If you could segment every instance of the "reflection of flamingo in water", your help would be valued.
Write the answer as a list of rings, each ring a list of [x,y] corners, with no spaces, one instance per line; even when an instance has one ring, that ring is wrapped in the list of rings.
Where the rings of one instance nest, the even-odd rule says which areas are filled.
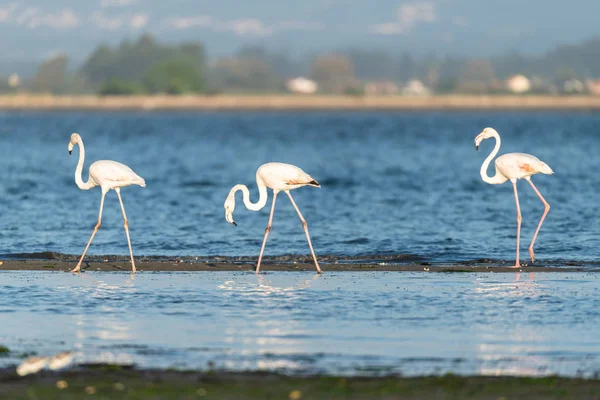
[[[269,294],[274,293],[293,292],[299,290],[306,289],[310,287],[311,283],[322,276],[321,274],[315,274],[312,278],[304,280],[293,286],[289,287],[281,287],[273,286],[270,281],[265,281],[264,277],[260,275],[257,275],[258,281],[258,289],[265,292]]]
[[[78,187],[83,190],[88,190],[97,186],[101,186],[102,192],[98,221],[79,261],[77,265],[71,272],[79,272],[82,262],[89,247],[101,224],[105,196],[108,191],[112,189],[116,192],[119,200],[124,220],[124,226],[128,243],[132,266],[132,273],[136,272],[128,227],[128,222],[120,192],[121,187],[133,185],[138,185],[145,188],[145,181],[126,165],[110,160],[102,160],[94,162],[89,169],[89,179],[85,183],[82,178],[82,172],[85,155],[85,151],[82,139],[78,133],[72,133],[68,147],[69,154],[71,154],[74,146],[79,144],[79,159],[75,173],[75,181]]]
[[[553,174],[552,170],[549,166],[532,155],[521,153],[510,153],[502,155],[495,160],[495,164],[496,174],[491,177],[487,175],[487,169],[492,160],[497,154],[501,145],[501,140],[498,133],[495,129],[487,127],[475,139],[475,146],[476,150],[484,139],[492,138],[496,138],[496,145],[491,153],[482,164],[480,172],[483,181],[490,184],[501,184],[510,179],[513,185],[517,211],[517,243],[515,268],[520,267],[519,258],[520,235],[521,221],[522,220],[519,203],[516,183],[518,179],[526,179],[541,200],[545,207],[544,212],[540,220],[529,247],[529,251],[532,261],[535,262],[533,247],[538,234],[544,220],[550,208],[550,206],[538,190],[531,180],[531,176],[538,173],[547,174]]]
[[[257,211],[263,208],[267,202],[267,188],[273,189],[273,201],[269,219],[257,264],[256,273],[259,273],[261,263],[264,250],[269,233],[271,229],[277,195],[281,191],[286,193],[299,216],[303,226],[312,256],[318,273],[322,273],[313,249],[306,222],[289,191],[304,186],[309,186],[320,187],[319,183],[301,169],[293,165],[281,163],[272,162],[265,164],[258,168],[256,175],[256,179],[259,192],[259,199],[257,203],[250,202],[250,195],[247,186],[238,184],[231,189],[227,198],[224,204],[226,220],[233,225],[237,225],[233,219],[233,214],[235,207],[235,195],[238,190],[242,191],[244,204],[250,210]]]

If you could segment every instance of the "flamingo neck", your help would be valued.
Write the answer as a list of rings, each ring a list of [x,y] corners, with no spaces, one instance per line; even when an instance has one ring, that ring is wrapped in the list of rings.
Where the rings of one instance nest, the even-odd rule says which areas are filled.
[[[234,186],[231,190],[228,197],[232,199],[235,204],[235,193],[241,190],[243,194],[243,202],[247,209],[254,211],[258,211],[262,209],[266,204],[268,199],[267,188],[260,179],[257,179],[257,184],[259,191],[259,198],[257,203],[252,203],[250,199],[250,195],[248,187],[244,185],[239,184]]]
[[[78,187],[83,190],[88,190],[96,186],[96,185],[92,183],[88,176],[88,181],[84,182],[82,178],[82,172],[84,163],[85,155],[84,143],[80,140],[77,144],[79,145],[79,160],[75,172],[75,182]]]
[[[499,151],[501,146],[501,140],[499,135],[496,131],[492,136],[496,139],[496,143],[494,148],[487,158],[484,161],[481,167],[480,172],[481,177],[484,182],[491,184],[500,184],[506,182],[507,178],[503,175],[499,173],[496,168],[496,174],[493,176],[488,176],[487,171],[491,162],[495,157]]]

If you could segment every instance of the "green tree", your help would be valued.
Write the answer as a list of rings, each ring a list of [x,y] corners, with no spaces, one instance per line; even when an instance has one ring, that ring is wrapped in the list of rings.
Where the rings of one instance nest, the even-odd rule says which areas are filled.
[[[347,57],[337,54],[328,54],[317,57],[314,61],[311,70],[311,76],[319,85],[322,89],[328,92],[343,93],[348,87],[355,86],[356,78],[355,80],[353,64]]]
[[[42,63],[32,81],[31,87],[33,91],[38,92],[61,93],[65,91],[66,87],[68,57],[64,54],[60,54]]]
[[[99,95],[127,95],[144,94],[144,88],[139,84],[135,82],[128,81],[117,79],[113,79],[108,81],[101,86],[98,92]]]
[[[493,66],[489,60],[477,59],[467,61],[462,72],[457,85],[457,89],[462,92],[480,94],[489,92],[491,86],[495,78],[495,74]]]
[[[151,35],[143,35],[136,42],[124,41],[116,48],[101,46],[90,55],[81,68],[80,73],[84,78],[97,88],[107,83],[115,80],[141,83],[146,80],[149,73],[158,74],[157,68],[161,64],[163,69],[170,69],[175,73],[189,74],[190,69],[202,74],[205,68],[205,56],[203,43],[191,42],[178,45],[164,45],[157,42]],[[186,83],[177,83],[177,79],[171,73],[170,78],[173,91],[188,90],[185,86],[189,84],[190,76],[186,76],[181,79]],[[167,90],[164,84],[158,91]],[[194,91],[199,90],[196,85],[192,85]],[[169,68],[162,64],[172,64]],[[163,75],[167,72],[163,71]]]
[[[246,92],[258,92],[277,91],[283,86],[282,81],[273,71],[269,64],[260,56],[247,54],[236,57],[228,58],[222,58],[216,61],[212,69],[211,75],[214,80],[213,85],[217,88],[225,91]]]
[[[147,71],[143,79],[143,86],[151,93],[157,93],[180,94],[192,92],[202,92],[204,88],[204,84],[201,71],[195,63],[189,59],[178,59],[164,62],[156,65]]]

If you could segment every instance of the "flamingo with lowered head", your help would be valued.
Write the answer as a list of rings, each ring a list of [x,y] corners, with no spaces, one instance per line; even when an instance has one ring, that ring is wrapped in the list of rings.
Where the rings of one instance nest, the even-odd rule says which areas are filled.
[[[112,189],[116,192],[119,200],[124,220],[124,226],[126,233],[132,265],[132,273],[136,272],[128,227],[128,222],[120,192],[120,188],[132,185],[146,186],[144,179],[137,175],[132,169],[125,165],[111,160],[102,160],[94,162],[89,168],[89,177],[87,183],[82,180],[82,172],[85,155],[85,150],[81,136],[76,133],[72,133],[68,147],[69,154],[71,154],[74,146],[79,144],[79,159],[75,173],[75,181],[77,186],[83,190],[88,190],[97,186],[101,187],[102,193],[98,221],[79,261],[77,265],[71,272],[80,272],[82,262],[89,247],[101,224],[105,194]]]
[[[483,181],[490,184],[501,184],[509,180],[512,182],[516,204],[517,214],[517,236],[516,259],[514,268],[520,268],[519,258],[520,236],[521,222],[522,218],[520,209],[516,183],[518,179],[523,179],[527,180],[544,205],[545,209],[537,227],[530,245],[529,252],[533,263],[535,260],[533,247],[543,222],[551,207],[538,190],[531,180],[531,176],[535,174],[553,174],[553,170],[546,164],[537,158],[531,155],[522,153],[509,153],[502,155],[495,160],[495,168],[496,172],[494,176],[488,176],[487,170],[492,160],[498,153],[501,145],[501,140],[497,131],[493,128],[487,127],[475,138],[475,148],[477,150],[481,142],[486,139],[493,138],[497,139],[493,150],[483,163],[480,170],[480,174]]]
[[[273,189],[273,197],[272,206],[268,223],[265,233],[255,273],[259,273],[262,257],[269,233],[271,229],[277,195],[281,191],[286,193],[299,216],[303,226],[312,256],[318,273],[322,273],[317,260],[311,241],[308,230],[307,223],[291,195],[289,191],[304,186],[312,186],[320,188],[319,183],[300,168],[293,165],[283,163],[271,162],[259,167],[256,173],[256,180],[259,191],[259,199],[257,203],[250,202],[250,195],[247,186],[239,184],[234,186],[230,191],[228,196],[224,204],[226,221],[237,227],[233,218],[233,214],[235,207],[235,195],[237,191],[241,190],[243,194],[243,202],[248,209],[254,211],[260,211],[266,204],[268,199],[267,188]]]

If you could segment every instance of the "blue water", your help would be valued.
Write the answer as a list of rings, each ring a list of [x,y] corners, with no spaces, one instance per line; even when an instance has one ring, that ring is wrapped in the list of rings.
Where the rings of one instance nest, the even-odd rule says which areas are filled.
[[[581,112],[324,112],[113,112],[0,113],[0,253],[6,257],[46,251],[77,255],[82,251],[96,221],[100,198],[99,188],[86,192],[79,190],[72,179],[79,151],[69,158],[67,146],[71,132],[81,133],[87,149],[86,168],[97,159],[112,159],[127,164],[146,180],[147,188],[127,187],[122,192],[129,219],[135,256],[257,256],[268,217],[269,205],[260,212],[246,211],[238,197],[237,228],[225,223],[223,202],[234,183],[253,185],[256,167],[271,160],[297,164],[322,184],[322,189],[307,187],[292,192],[306,218],[317,254],[350,257],[408,254],[433,263],[487,259],[513,260],[517,217],[510,183],[494,187],[481,181],[478,167],[493,147],[493,141],[486,141],[475,152],[472,139],[486,126],[494,126],[504,138],[501,152],[526,152],[538,157],[554,168],[555,176],[534,176],[534,181],[552,207],[538,239],[536,254],[541,263],[564,265],[566,261],[589,262],[600,260],[600,203],[596,192],[599,182],[600,114]],[[273,228],[265,254],[269,255],[309,254],[300,222],[286,197],[279,198]],[[117,197],[112,191],[107,197],[103,224],[90,250],[91,255],[128,254]],[[544,207],[526,182],[519,183],[523,216],[523,256]],[[253,197],[257,196],[255,186],[250,186]]]
[[[13,351],[9,357],[0,358],[0,367],[19,363],[21,352],[34,352],[44,357],[62,351],[76,351],[76,363],[104,362],[163,368],[207,369],[209,365],[230,370],[282,370],[293,373],[377,374],[392,372],[413,375],[453,373],[492,375],[537,375],[600,376],[600,275],[596,273],[471,274],[380,272],[350,272],[317,274],[280,272],[261,275],[243,272],[173,273],[142,273],[133,277],[123,273],[89,273],[78,275],[63,273],[31,271],[5,272],[0,282],[0,343]]]

